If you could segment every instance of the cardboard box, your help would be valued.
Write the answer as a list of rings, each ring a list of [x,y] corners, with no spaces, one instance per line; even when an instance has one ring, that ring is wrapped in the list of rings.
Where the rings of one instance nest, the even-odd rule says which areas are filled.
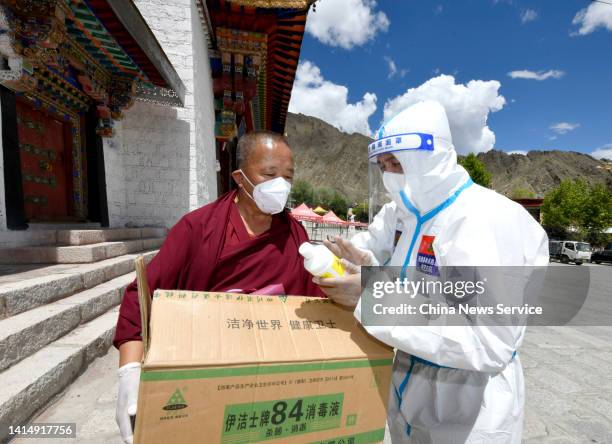
[[[392,349],[370,337],[354,318],[352,313],[324,299],[292,296],[286,297],[157,290],[153,296],[149,334],[145,344],[146,353],[142,369],[135,434],[135,443],[219,443],[232,444],[260,442],[349,444],[379,442],[383,439],[393,355]]]

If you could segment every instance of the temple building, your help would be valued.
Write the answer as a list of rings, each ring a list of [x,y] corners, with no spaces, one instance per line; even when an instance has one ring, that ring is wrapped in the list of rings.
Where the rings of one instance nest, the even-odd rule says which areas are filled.
[[[0,424],[22,424],[36,417],[98,357],[108,354],[124,289],[134,278],[134,259],[141,254],[148,262],[155,256],[170,227],[186,213],[210,202],[233,187],[229,174],[236,166],[237,137],[255,128],[283,132],[307,16],[314,0],[0,0],[0,387]],[[97,412],[94,407],[81,413],[92,415],[91,421],[77,419],[79,441],[88,437],[115,442],[118,436],[113,412]],[[107,436],[95,428],[103,419]],[[0,441],[4,441],[7,428],[0,427]],[[117,383],[113,368],[110,384]]]
[[[235,138],[252,129],[283,130],[310,0],[136,0],[1,0],[0,7],[0,70],[2,127],[0,169],[0,231],[43,229],[58,227],[169,227],[183,214],[210,201],[231,188],[230,171],[235,167]],[[22,233],[18,238],[33,245],[38,241]],[[8,243],[6,234],[2,236],[0,246]]]

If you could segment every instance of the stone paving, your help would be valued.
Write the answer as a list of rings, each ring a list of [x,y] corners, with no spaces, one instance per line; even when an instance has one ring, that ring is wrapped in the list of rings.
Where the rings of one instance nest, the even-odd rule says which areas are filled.
[[[106,444],[118,444],[122,443],[115,420],[115,410],[117,395],[117,383],[116,372],[119,358],[117,350],[112,346],[108,354],[94,361],[86,371],[62,394],[43,412],[35,418],[33,422],[55,423],[76,422],[76,439],[15,439],[10,443],[23,443],[40,444],[46,441],[52,444],[69,443]]]
[[[523,346],[520,352],[525,374],[526,394],[525,424],[523,437],[526,443],[612,443],[612,376],[609,370],[612,365],[612,327],[540,327],[529,329]]]

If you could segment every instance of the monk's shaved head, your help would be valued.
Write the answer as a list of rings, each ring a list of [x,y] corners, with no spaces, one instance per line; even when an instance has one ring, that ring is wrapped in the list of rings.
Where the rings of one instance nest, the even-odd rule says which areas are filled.
[[[238,169],[231,174],[236,183],[243,198],[242,203],[246,202],[251,211],[256,212],[260,211],[254,203],[252,197],[255,186],[266,181],[281,177],[291,183],[294,175],[294,163],[291,150],[285,137],[269,131],[255,131],[244,135],[239,139],[237,147],[237,157]]]
[[[276,146],[281,145],[289,149],[289,145],[287,139],[280,134],[264,130],[257,130],[243,135],[239,140],[237,146],[237,165],[239,169],[245,168],[257,148],[266,149],[271,149]]]

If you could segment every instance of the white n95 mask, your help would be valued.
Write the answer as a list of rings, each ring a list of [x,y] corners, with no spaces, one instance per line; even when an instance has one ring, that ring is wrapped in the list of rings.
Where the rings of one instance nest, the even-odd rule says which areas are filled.
[[[283,211],[289,196],[291,188],[291,184],[281,176],[274,179],[266,181],[256,185],[252,183],[242,170],[240,170],[241,173],[253,188],[253,194],[252,196],[245,190],[247,194],[255,203],[262,212],[268,214],[277,214]]]

